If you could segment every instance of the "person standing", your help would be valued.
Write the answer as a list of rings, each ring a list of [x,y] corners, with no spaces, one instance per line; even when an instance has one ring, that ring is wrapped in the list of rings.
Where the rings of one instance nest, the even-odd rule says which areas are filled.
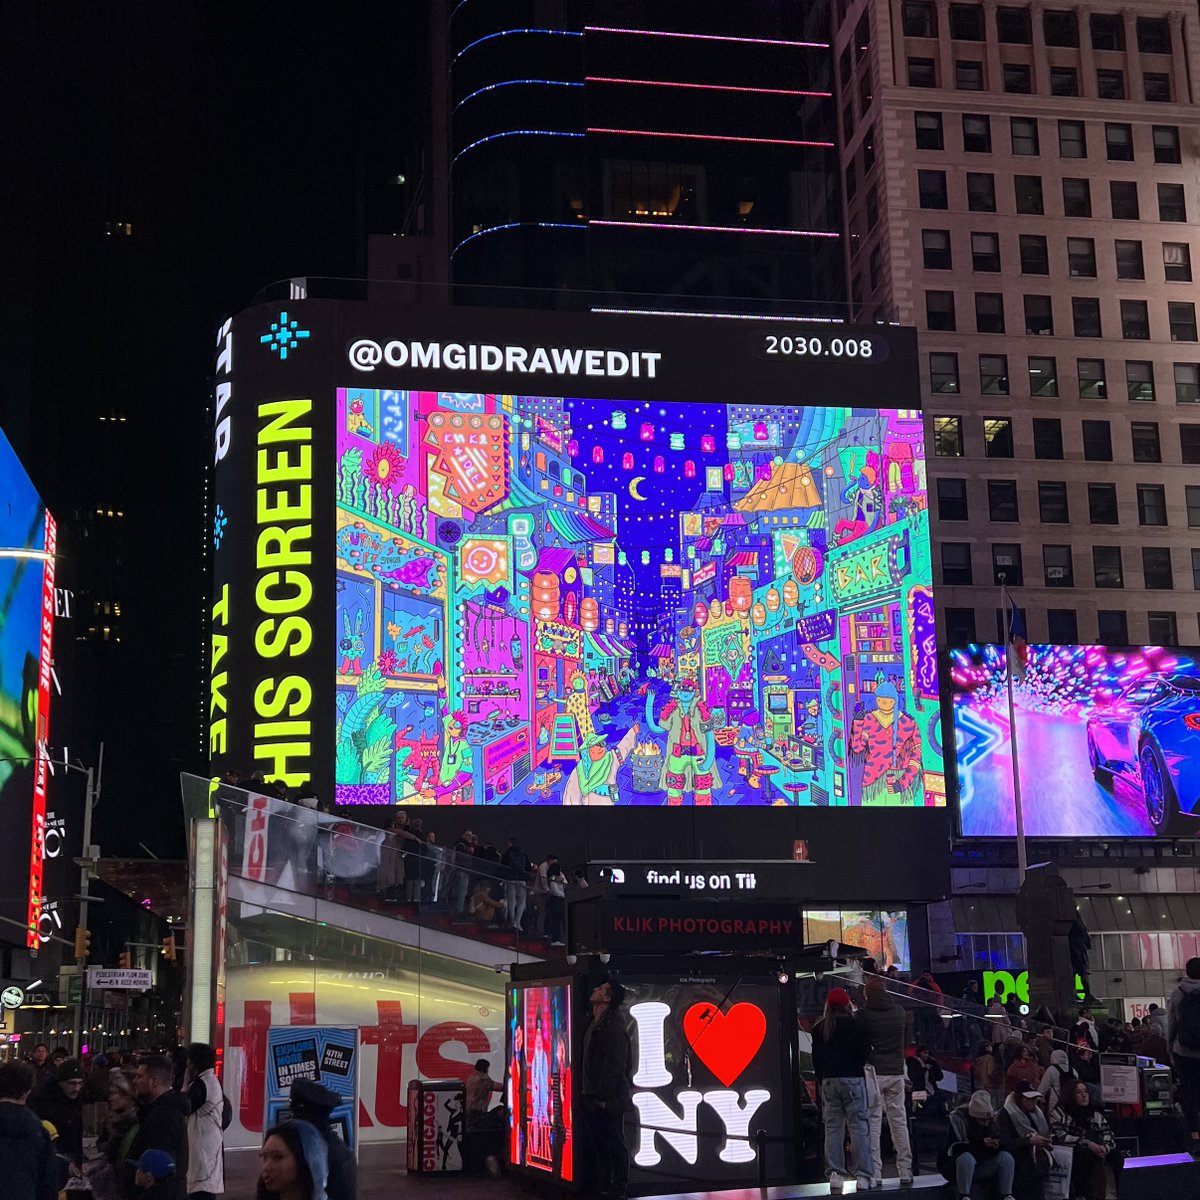
[[[1151,1003],[1148,1007],[1145,1024],[1150,1026],[1166,1041],[1168,1034],[1168,1013],[1156,1003]]]
[[[1189,1149],[1193,1155],[1200,1156],[1200,958],[1191,958],[1185,965],[1185,978],[1181,979],[1168,1001],[1168,1041],[1177,1081],[1178,1095],[1191,1140]]]
[[[887,994],[885,979],[877,975],[871,975],[864,986],[865,1004],[854,1017],[865,1029],[872,1047],[868,1064],[875,1074],[876,1089],[869,1089],[868,1107],[870,1148],[875,1186],[882,1186],[881,1140],[883,1119],[885,1114],[896,1155],[896,1166],[901,1186],[910,1186],[913,1178],[912,1155],[907,1120],[904,1054],[905,1013]]]
[[[1003,993],[997,992],[992,996],[984,1014],[990,1025],[990,1039],[994,1049],[1003,1045],[1008,1039],[1012,1032],[1012,1022],[1005,1007]]]
[[[532,867],[531,861],[516,837],[510,837],[502,859],[502,864],[508,876],[505,886],[505,905],[508,918],[514,930],[521,932],[523,926],[528,894],[528,882]]]
[[[848,1126],[851,1142],[854,1170],[860,1191],[872,1188],[874,1179],[870,1148],[868,1109],[865,1070],[872,1048],[867,1030],[852,1017],[850,996],[843,988],[835,987],[827,993],[823,1015],[814,1027],[812,1037],[813,1066],[820,1092],[825,1128],[825,1159],[831,1194],[841,1194],[848,1173],[844,1146]]]
[[[190,1111],[187,1124],[188,1136],[188,1159],[186,1183],[188,1200],[213,1200],[224,1192],[223,1147],[224,1092],[215,1074],[216,1054],[212,1046],[202,1043],[193,1043],[187,1049],[186,1095]]]
[[[50,1051],[47,1043],[41,1042],[34,1046],[30,1060],[30,1064],[34,1072],[34,1078],[33,1091],[37,1091],[53,1081],[55,1069],[50,1060]]]
[[[547,893],[545,897],[546,935],[551,946],[565,946],[566,926],[565,915],[566,909],[565,898],[566,878],[556,855],[550,854],[546,860],[546,879]]]
[[[357,1200],[357,1162],[353,1151],[346,1142],[331,1126],[330,1116],[334,1109],[343,1102],[337,1094],[313,1080],[301,1079],[292,1084],[289,1095],[291,1111],[295,1120],[306,1122],[318,1131],[325,1142],[328,1161],[328,1181],[326,1189],[328,1200]]]
[[[261,1152],[262,1166],[256,1196],[258,1200],[325,1200],[327,1195],[328,1161],[327,1143],[315,1127],[303,1120],[290,1120],[266,1131]]]
[[[983,1042],[974,1060],[973,1068],[974,1084],[976,1090],[983,1090],[988,1093],[994,1107],[1003,1101],[1003,1068],[993,1044],[989,1042]]]
[[[30,1098],[30,1106],[39,1118],[54,1125],[58,1132],[58,1150],[72,1163],[72,1174],[78,1174],[82,1166],[83,1156],[83,1105],[81,1094],[85,1081],[85,1074],[77,1062],[69,1059],[57,1069],[54,1080]]]
[[[583,1038],[582,1097],[584,1122],[588,1133],[587,1148],[595,1190],[601,1200],[623,1200],[627,1193],[629,1166],[623,1126],[626,1113],[630,1107],[631,1043],[619,1011],[624,999],[624,989],[620,983],[608,981],[596,985],[590,996],[592,1017]]]
[[[1043,1077],[1042,1069],[1036,1060],[1029,1045],[1023,1043],[1017,1047],[1014,1057],[1005,1074],[1005,1086],[1008,1091],[1024,1090],[1028,1088],[1037,1089]]]
[[[471,830],[464,830],[455,843],[451,853],[448,857],[454,868],[450,874],[449,887],[449,907],[452,915],[463,914],[466,910],[471,878],[471,867],[473,863],[475,839]]]
[[[172,1087],[173,1070],[170,1061],[163,1056],[151,1055],[142,1060],[135,1072],[134,1086],[140,1102],[138,1131],[130,1148],[130,1158],[136,1161],[148,1149],[162,1150],[168,1154],[176,1164],[176,1171],[169,1181],[168,1194],[171,1200],[184,1200],[188,1166],[188,1118],[191,1113],[187,1099]],[[132,1172],[126,1162],[122,1194],[125,1200],[137,1200],[137,1191]]]
[[[59,1189],[59,1166],[50,1138],[38,1118],[26,1105],[35,1083],[35,1070],[31,1063],[13,1061],[0,1064],[0,1175],[6,1200],[56,1200]]]

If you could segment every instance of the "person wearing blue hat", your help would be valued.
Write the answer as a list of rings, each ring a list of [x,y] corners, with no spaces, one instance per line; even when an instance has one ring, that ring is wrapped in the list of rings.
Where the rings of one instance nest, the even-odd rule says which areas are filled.
[[[166,1200],[174,1193],[170,1190],[175,1174],[176,1167],[173,1157],[163,1150],[149,1149],[144,1151],[134,1164],[134,1183],[138,1200]]]

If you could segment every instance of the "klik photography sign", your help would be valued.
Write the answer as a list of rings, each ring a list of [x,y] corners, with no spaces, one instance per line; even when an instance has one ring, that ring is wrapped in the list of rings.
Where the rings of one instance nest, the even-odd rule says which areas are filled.
[[[611,951],[717,951],[740,952],[798,948],[803,943],[803,929],[800,910],[796,905],[763,903],[714,905],[702,902],[644,899],[622,900],[618,895],[603,907],[601,918],[601,948]]]

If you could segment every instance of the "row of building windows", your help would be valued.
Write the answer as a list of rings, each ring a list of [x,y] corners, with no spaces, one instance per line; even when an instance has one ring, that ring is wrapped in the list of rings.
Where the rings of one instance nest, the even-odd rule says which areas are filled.
[[[943,606],[941,610],[945,627],[947,644],[953,648],[979,642],[975,608]],[[1077,610],[1069,608],[1048,608],[1046,612],[1046,641],[1056,644],[1081,645],[1080,629]],[[1130,642],[1128,618],[1125,610],[1100,609],[1096,611],[1096,642],[1111,646],[1128,646]],[[1180,644],[1176,612],[1155,610],[1147,613],[1147,644],[1173,646]],[[995,609],[995,641],[1002,644],[1005,639],[1004,615],[1001,609]],[[1083,636],[1091,643],[1093,635],[1089,632]],[[1034,632],[1035,639],[1042,640],[1040,632]],[[1200,629],[1200,614],[1197,614],[1197,624]]]
[[[984,62],[975,59],[957,59],[954,63],[954,90],[986,91]],[[911,88],[935,88],[940,86],[938,64],[934,58],[910,56],[907,60],[907,82]],[[1125,72],[1118,68],[1102,68],[1095,71],[1096,93],[1099,98],[1123,101],[1129,99]],[[1000,82],[1004,92],[1011,94],[1033,94],[1033,75],[1031,66],[1021,63],[1002,63]],[[1074,67],[1051,67],[1050,72],[1050,94],[1063,97],[1077,97],[1081,95],[1079,70]],[[1145,71],[1143,75],[1143,99],[1148,102],[1170,103],[1173,99],[1170,73]]]
[[[1078,397],[1085,399],[1109,399],[1107,360],[1103,358],[1077,358],[1075,372]],[[962,389],[957,352],[929,352],[929,391],[939,394],[959,394]],[[1056,356],[1028,356],[1028,394],[1032,397],[1054,398],[1060,396],[1060,379]],[[1126,398],[1132,402],[1154,402],[1157,398],[1154,363],[1148,360],[1124,360]],[[1010,395],[1011,385],[1007,354],[986,354],[978,356],[980,391],[982,395]],[[1192,362],[1171,363],[1175,402],[1181,404],[1200,404],[1200,364]],[[980,328],[980,332],[991,332],[995,330]],[[942,328],[931,323],[929,328]]]
[[[986,41],[986,24],[983,5],[975,4],[950,4],[949,9],[949,35],[952,40],[979,42]],[[1088,29],[1092,49],[1104,51],[1124,51],[1126,47],[1126,32],[1123,15],[1116,13],[1092,13],[1089,18]],[[998,7],[996,11],[997,41],[1003,44],[1028,45],[1033,44],[1033,26],[1031,9],[1022,7]],[[904,0],[902,8],[902,28],[905,37],[938,38],[940,31],[935,0]],[[1042,34],[1045,45],[1053,47],[1080,47],[1078,14],[1071,10],[1050,10],[1042,12]],[[1169,21],[1164,17],[1138,17],[1136,24],[1136,49],[1143,54],[1170,54],[1172,47]]]

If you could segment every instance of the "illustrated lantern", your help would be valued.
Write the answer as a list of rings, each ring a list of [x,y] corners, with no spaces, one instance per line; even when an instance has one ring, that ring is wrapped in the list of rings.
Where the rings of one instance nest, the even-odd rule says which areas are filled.
[[[713,619],[718,619],[722,614],[723,609],[721,601],[715,598],[711,601],[710,608],[710,613]]]
[[[715,555],[720,555],[724,553],[725,549],[725,545],[723,539],[718,537],[713,540],[712,548]]]
[[[575,624],[577,615],[576,606],[577,600],[574,592],[568,592],[563,603],[563,618],[566,624]]]
[[[649,565],[650,561],[650,554],[649,550],[642,550],[640,556],[642,565]]]
[[[769,481],[772,476],[772,465],[769,463],[761,463],[756,466],[755,473],[756,480],[765,481]]]
[[[734,613],[733,602],[727,599],[724,604],[724,609],[726,616],[732,616]]]
[[[733,481],[735,477],[736,472],[733,464],[727,462],[723,468],[723,474],[725,481]]]
[[[615,620],[609,617],[605,622],[605,629],[606,633],[612,635],[615,631]]]
[[[579,452],[579,444],[577,440],[570,440],[567,445],[567,453],[569,457],[574,458],[578,456]]]
[[[536,572],[533,577],[531,589],[531,598],[533,613],[536,618],[542,620],[553,620],[558,616],[560,597],[558,576],[547,572]]]
[[[610,425],[613,430],[625,430],[627,426],[627,416],[624,410],[614,410],[610,417]]]
[[[696,473],[696,469],[694,461],[689,459],[684,462],[684,475],[688,478],[694,478]]]
[[[626,551],[618,551],[618,563],[620,567],[628,567],[628,557]]]
[[[764,605],[760,602],[756,602],[751,609],[751,617],[755,626],[760,627],[765,624],[767,614]]]
[[[640,440],[644,442],[651,442],[654,440],[655,430],[653,425],[649,423],[642,423],[640,427]]]
[[[794,608],[798,605],[799,593],[797,585],[794,580],[789,579],[784,583],[783,590],[783,600],[785,605],[789,608]]]
[[[780,607],[780,596],[779,592],[775,587],[771,587],[766,594],[765,599],[767,609],[773,614],[778,612]]]
[[[664,459],[662,456],[655,456],[653,460],[653,470],[657,473],[663,473],[665,468]]]
[[[592,460],[594,464],[602,464],[604,461],[604,451],[602,446],[597,445],[593,448],[592,455]]]
[[[753,438],[757,441],[765,441],[769,440],[769,433],[766,423],[762,422],[755,422],[753,425]]]
[[[667,563],[672,563],[674,558],[674,553],[673,548],[667,547],[664,551],[664,558]]]
[[[624,470],[628,471],[633,469],[634,462],[634,458],[631,452],[625,452],[622,457],[622,466]]]
[[[628,623],[623,621],[618,623],[618,636],[623,639],[628,637]]]
[[[726,445],[729,450],[740,450],[742,445],[740,433],[734,431],[728,431],[726,437]]]
[[[580,625],[586,631],[595,631],[599,626],[598,603],[594,597],[584,597],[580,604]]]
[[[697,553],[695,545],[689,544],[687,547],[687,557],[690,559],[694,559]]]
[[[708,611],[703,603],[697,603],[694,608],[693,615],[695,623],[698,627],[702,628],[707,624],[708,618]]]
[[[673,432],[670,436],[670,449],[677,451],[685,450],[685,440],[683,432]]]
[[[734,576],[729,583],[729,597],[735,611],[742,614],[750,610],[752,600],[752,587],[749,579],[743,576]]]
[[[701,436],[700,448],[703,453],[711,453],[715,451],[715,439],[711,434],[706,434]]]

